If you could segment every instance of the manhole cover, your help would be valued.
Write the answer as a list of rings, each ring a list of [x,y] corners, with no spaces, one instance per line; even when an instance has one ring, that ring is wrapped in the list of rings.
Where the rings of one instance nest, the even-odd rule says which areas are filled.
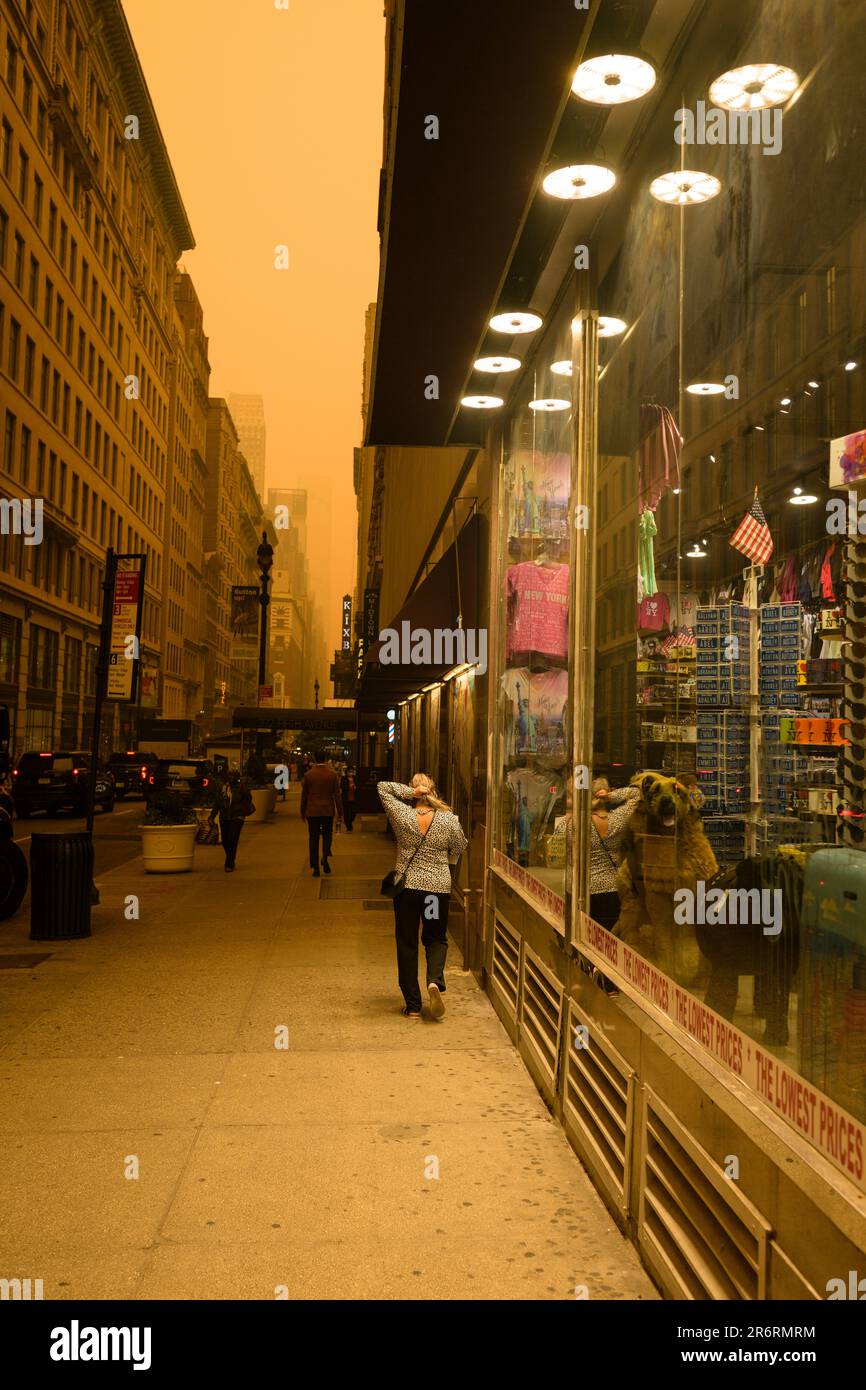
[[[0,955],[0,970],[25,969],[35,966],[50,958],[52,953],[30,953],[32,954]]]
[[[363,899],[370,898],[379,892],[381,879],[357,879],[328,877],[321,882],[320,899]]]

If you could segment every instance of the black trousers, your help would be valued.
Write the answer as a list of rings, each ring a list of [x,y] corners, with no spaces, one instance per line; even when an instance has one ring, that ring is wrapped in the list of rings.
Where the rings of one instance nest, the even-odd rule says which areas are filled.
[[[344,818],[347,831],[351,831],[353,827],[353,823],[355,818],[355,802],[346,802],[344,806]]]
[[[309,843],[310,868],[319,869],[319,840],[320,834],[322,839],[322,859],[326,860],[331,856],[332,848],[333,816],[307,816]]]
[[[228,819],[220,815],[220,825],[221,839],[225,854],[225,862],[228,867],[234,867],[238,844],[244,822],[242,818]]]
[[[407,1008],[412,1012],[420,1012],[422,1000],[418,982],[419,924],[421,929],[421,941],[425,950],[427,983],[436,983],[441,990],[445,990],[444,971],[448,947],[447,927],[450,893],[434,893],[424,890],[407,888],[401,891],[394,900],[395,930],[399,985]]]

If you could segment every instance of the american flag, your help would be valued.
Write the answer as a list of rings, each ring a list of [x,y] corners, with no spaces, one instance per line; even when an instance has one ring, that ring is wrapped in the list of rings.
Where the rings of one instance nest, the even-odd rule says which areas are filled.
[[[661,644],[659,648],[659,653],[666,656],[675,649],[695,646],[695,634],[692,628],[685,626],[677,629],[675,633],[671,633]]]
[[[729,544],[734,548],[748,557],[754,564],[765,564],[774,552],[774,543],[760,503],[756,495],[751,507],[730,539]]]

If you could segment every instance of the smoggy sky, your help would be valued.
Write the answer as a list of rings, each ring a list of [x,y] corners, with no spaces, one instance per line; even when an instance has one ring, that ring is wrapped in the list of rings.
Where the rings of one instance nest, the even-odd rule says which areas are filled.
[[[310,494],[308,555],[316,598],[322,597],[329,657],[339,643],[340,597],[354,588],[356,513],[352,482],[352,448],[359,443],[365,309],[376,296],[378,266],[377,203],[382,131],[384,24],[382,0],[289,0],[288,10],[276,9],[272,0],[122,0],[196,241],[196,249],[182,257],[202,303],[210,344],[211,394],[256,393],[264,398],[267,433],[266,486],[306,486]],[[289,248],[289,270],[274,269],[274,247],[281,242]]]

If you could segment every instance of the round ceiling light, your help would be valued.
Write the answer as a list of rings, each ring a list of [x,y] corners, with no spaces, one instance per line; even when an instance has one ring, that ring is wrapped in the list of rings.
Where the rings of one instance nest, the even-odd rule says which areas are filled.
[[[515,335],[534,331],[542,325],[543,320],[539,315],[526,311],[513,311],[496,314],[490,319],[489,327],[495,331]]]
[[[687,558],[707,558],[707,552],[699,546],[697,542],[694,542],[691,550],[687,552]]]
[[[627,325],[624,321],[618,318],[606,316],[599,316],[598,323],[598,337],[605,338],[621,335],[625,330]]]
[[[724,383],[710,382],[697,382],[687,385],[686,390],[687,392],[694,395],[707,396],[723,394],[726,390]]]
[[[543,412],[555,412],[570,409],[570,401],[560,398],[541,398],[529,402],[529,409],[534,411]]]
[[[797,487],[793,489],[793,494],[787,501],[792,505],[804,506],[816,503],[818,499],[816,495],[804,493],[801,488]]]
[[[604,166],[592,164],[567,166],[553,171],[546,176],[542,185],[545,192],[552,196],[567,200],[574,200],[591,198],[607,192],[616,183],[616,176],[612,170]]]
[[[521,360],[515,357],[507,356],[500,357],[483,357],[476,360],[473,365],[475,370],[486,373],[503,373],[517,370],[521,365]]]
[[[656,83],[656,73],[651,64],[640,58],[629,55],[609,54],[584,61],[578,68],[572,83],[572,92],[581,99],[594,104],[609,105],[622,104],[646,95]]]
[[[706,202],[718,194],[721,188],[721,182],[716,177],[699,171],[675,170],[657,177],[650,185],[650,194],[663,203],[678,205],[688,205]]]
[[[550,370],[558,376],[569,377],[573,376],[573,362],[569,359],[564,359],[552,363]]]
[[[503,402],[502,398],[494,396],[472,395],[462,398],[461,402],[461,406],[474,409],[493,409],[502,406]]]
[[[710,85],[709,93],[712,104],[725,109],[739,111],[757,110],[775,106],[787,101],[797,89],[800,80],[798,74],[790,68],[774,64],[750,64],[724,72]]]

